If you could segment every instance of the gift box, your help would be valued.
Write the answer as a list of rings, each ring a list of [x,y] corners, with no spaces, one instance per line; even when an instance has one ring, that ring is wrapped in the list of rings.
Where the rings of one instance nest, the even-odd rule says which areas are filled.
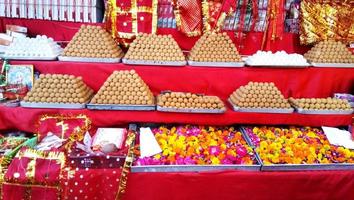
[[[10,199],[56,199],[60,197],[60,185],[61,177],[64,177],[65,155],[61,152],[50,152],[38,151],[27,148],[22,148],[17,154],[9,166],[4,178],[2,196],[3,200]]]
[[[90,168],[96,169],[105,168],[119,168],[123,166],[128,152],[128,146],[126,143],[127,133],[127,129],[113,128],[103,128],[98,129],[93,139],[86,133],[84,140],[84,146],[77,146],[69,153],[68,157],[69,161],[69,165],[73,168],[85,169]]]

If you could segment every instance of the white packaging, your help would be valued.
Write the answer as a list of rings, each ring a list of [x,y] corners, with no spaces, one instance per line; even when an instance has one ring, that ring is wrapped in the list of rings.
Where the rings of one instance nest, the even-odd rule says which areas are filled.
[[[6,17],[11,17],[11,5],[10,0],[6,1],[8,2],[5,2],[6,8]]]
[[[51,19],[50,15],[50,11],[51,7],[50,4],[50,0],[43,0],[43,19],[49,20]]]
[[[43,19],[43,0],[36,0],[36,9],[35,13],[36,15],[36,19]]]
[[[4,3],[0,3],[0,17],[5,17],[6,15],[5,10],[6,12],[6,6],[5,1]]]
[[[82,22],[83,20],[82,16],[83,14],[83,7],[82,0],[76,0],[75,9],[75,21],[78,22]]]
[[[91,22],[93,23],[97,23],[97,22],[96,7],[92,6],[90,7],[91,11]]]
[[[66,15],[67,11],[67,5],[59,5],[59,20],[63,21],[67,21],[67,13]]]
[[[59,6],[57,0],[53,0],[53,2],[51,6],[50,15],[52,20],[59,20]]]
[[[18,18],[19,16],[19,0],[12,0],[11,16],[13,18]]]
[[[66,10],[67,14],[67,21],[71,21],[73,22],[75,18],[74,17],[74,10],[75,12],[74,5],[74,0],[68,0],[67,3],[67,12]]]
[[[26,4],[25,0],[21,0],[20,4],[20,8],[18,9],[20,9],[20,13],[19,17],[22,18],[27,18],[27,2]]]
[[[85,5],[89,4],[88,3],[88,0],[84,0],[84,4],[85,6],[83,8],[83,22],[89,22],[89,7]]]
[[[27,9],[27,18],[31,19],[35,18],[35,4],[34,0],[28,0]]]

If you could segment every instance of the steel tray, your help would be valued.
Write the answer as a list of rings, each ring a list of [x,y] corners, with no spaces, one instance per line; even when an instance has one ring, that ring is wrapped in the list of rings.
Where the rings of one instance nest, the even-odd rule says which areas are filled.
[[[329,68],[354,68],[354,63],[318,63],[312,62],[312,64],[311,62],[312,66],[316,67]]]
[[[122,60],[119,58],[94,58],[78,57],[74,57],[60,56],[58,57],[59,61],[64,61],[81,62],[85,62],[102,63],[118,63]]]
[[[91,110],[130,110],[135,111],[133,110],[140,111],[151,111],[156,110],[156,106],[154,105],[128,105],[110,104],[86,104],[87,108]]]
[[[245,63],[243,62],[202,62],[192,61],[188,61],[188,65],[193,66],[210,67],[226,67],[235,68],[244,67],[245,65]]]
[[[294,109],[292,108],[285,109],[267,108],[241,108],[233,104],[229,98],[228,102],[232,105],[234,111],[239,112],[244,112],[261,113],[293,113],[294,111]]]
[[[78,104],[60,103],[34,103],[21,101],[20,103],[21,107],[30,108],[52,108],[69,109],[84,109],[86,104]]]
[[[143,166],[132,166],[131,169],[132,172],[197,172],[208,171],[227,170],[234,170],[255,171],[259,171],[261,166],[259,165],[147,165]]]
[[[217,109],[192,109],[176,108],[167,108],[159,106],[157,106],[157,110],[163,112],[170,112],[187,113],[204,113],[217,114],[221,114],[225,112],[227,110]]]
[[[316,114],[333,115],[349,115],[353,113],[353,109],[349,110],[339,111],[341,110],[305,110],[300,108],[296,108],[296,110],[298,113],[305,114]]]
[[[136,60],[129,60],[124,58],[123,57],[122,62],[129,65],[147,65],[164,66],[184,66],[188,63],[185,61],[154,61]]]

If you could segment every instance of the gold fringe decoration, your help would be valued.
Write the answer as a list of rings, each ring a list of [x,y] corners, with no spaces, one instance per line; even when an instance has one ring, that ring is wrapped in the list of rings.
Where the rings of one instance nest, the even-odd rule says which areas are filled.
[[[122,199],[122,195],[125,193],[127,185],[128,174],[129,174],[131,166],[132,166],[134,154],[134,146],[135,136],[136,138],[135,132],[131,131],[130,133],[129,131],[126,141],[126,146],[128,146],[128,151],[127,156],[125,160],[124,166],[123,166],[120,178],[119,186],[118,191],[116,196],[116,200],[118,200]]]

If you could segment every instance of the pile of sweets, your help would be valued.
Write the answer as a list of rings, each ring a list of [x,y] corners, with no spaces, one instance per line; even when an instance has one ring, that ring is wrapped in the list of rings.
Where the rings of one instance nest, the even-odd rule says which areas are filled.
[[[354,151],[340,146],[335,146],[330,144],[324,133],[321,129],[308,127],[291,127],[287,128],[273,127],[268,127],[264,126],[260,127],[246,127],[245,129],[253,144],[257,147],[256,150],[265,164],[317,164],[340,163],[354,163]]]
[[[52,74],[41,74],[38,80],[36,80],[34,85],[31,91],[27,93],[26,97],[24,99],[25,102],[48,103],[78,103],[82,104],[88,102],[91,98],[93,94],[93,90],[88,87],[83,81],[81,77],[76,77],[72,75]]]
[[[155,156],[140,158],[136,159],[134,164],[137,165],[209,165],[232,164],[240,164],[251,165],[256,163],[253,150],[250,146],[248,146],[241,133],[232,127],[192,126],[187,125],[183,126],[178,126],[169,128],[164,126],[159,127],[152,130],[158,143],[163,151]],[[136,156],[139,157],[139,152],[136,150]]]
[[[291,108],[289,103],[284,97],[276,86],[272,82],[268,83],[258,82],[249,82],[246,86],[242,86],[232,93],[230,97],[230,101],[236,106],[242,108]]]
[[[123,52],[118,45],[107,31],[102,28],[98,26],[82,25],[80,29],[73,38],[64,50],[63,56],[72,57],[100,58],[119,58],[123,57],[124,53]]]
[[[146,84],[136,72],[135,70],[122,70],[120,71],[116,71],[108,78],[92,100],[91,103],[96,104],[114,104],[137,105],[154,105],[154,97],[148,86]]]
[[[131,60],[157,61],[186,61],[182,51],[176,42],[171,35],[159,35],[147,34],[139,34],[136,38],[130,45],[129,49],[125,57],[126,59]]]
[[[351,52],[345,45],[339,41],[322,41],[317,44],[303,56],[311,62],[318,63],[354,63],[354,56]]]
[[[237,49],[228,35],[224,32],[225,33],[207,33],[202,36],[196,43],[192,49],[188,59],[192,61],[203,62],[240,62],[241,58]]]
[[[159,106],[169,108],[195,109],[217,109],[226,110],[224,103],[223,103],[219,97],[215,96],[207,96],[190,93],[176,92],[165,92],[167,93],[160,94],[157,99],[158,103]]]
[[[302,55],[298,54],[288,54],[284,51],[277,51],[277,52],[273,54],[272,52],[268,51],[267,52],[263,51],[257,51],[256,54],[252,55],[253,56],[248,57],[246,63],[249,65],[278,65],[299,66],[308,65],[307,61],[306,60]]]
[[[36,38],[22,37],[20,37],[14,38],[13,42],[11,43],[5,52],[4,57],[11,57],[32,58],[54,58],[61,54],[62,52],[62,48],[55,42],[54,42],[52,38],[47,38],[47,36],[43,35],[37,35]]]
[[[329,98],[301,98],[299,99],[289,98],[290,103],[294,106],[294,107],[299,108],[306,110],[352,110],[351,106],[347,100],[345,99],[339,99],[333,98],[327,97]]]

